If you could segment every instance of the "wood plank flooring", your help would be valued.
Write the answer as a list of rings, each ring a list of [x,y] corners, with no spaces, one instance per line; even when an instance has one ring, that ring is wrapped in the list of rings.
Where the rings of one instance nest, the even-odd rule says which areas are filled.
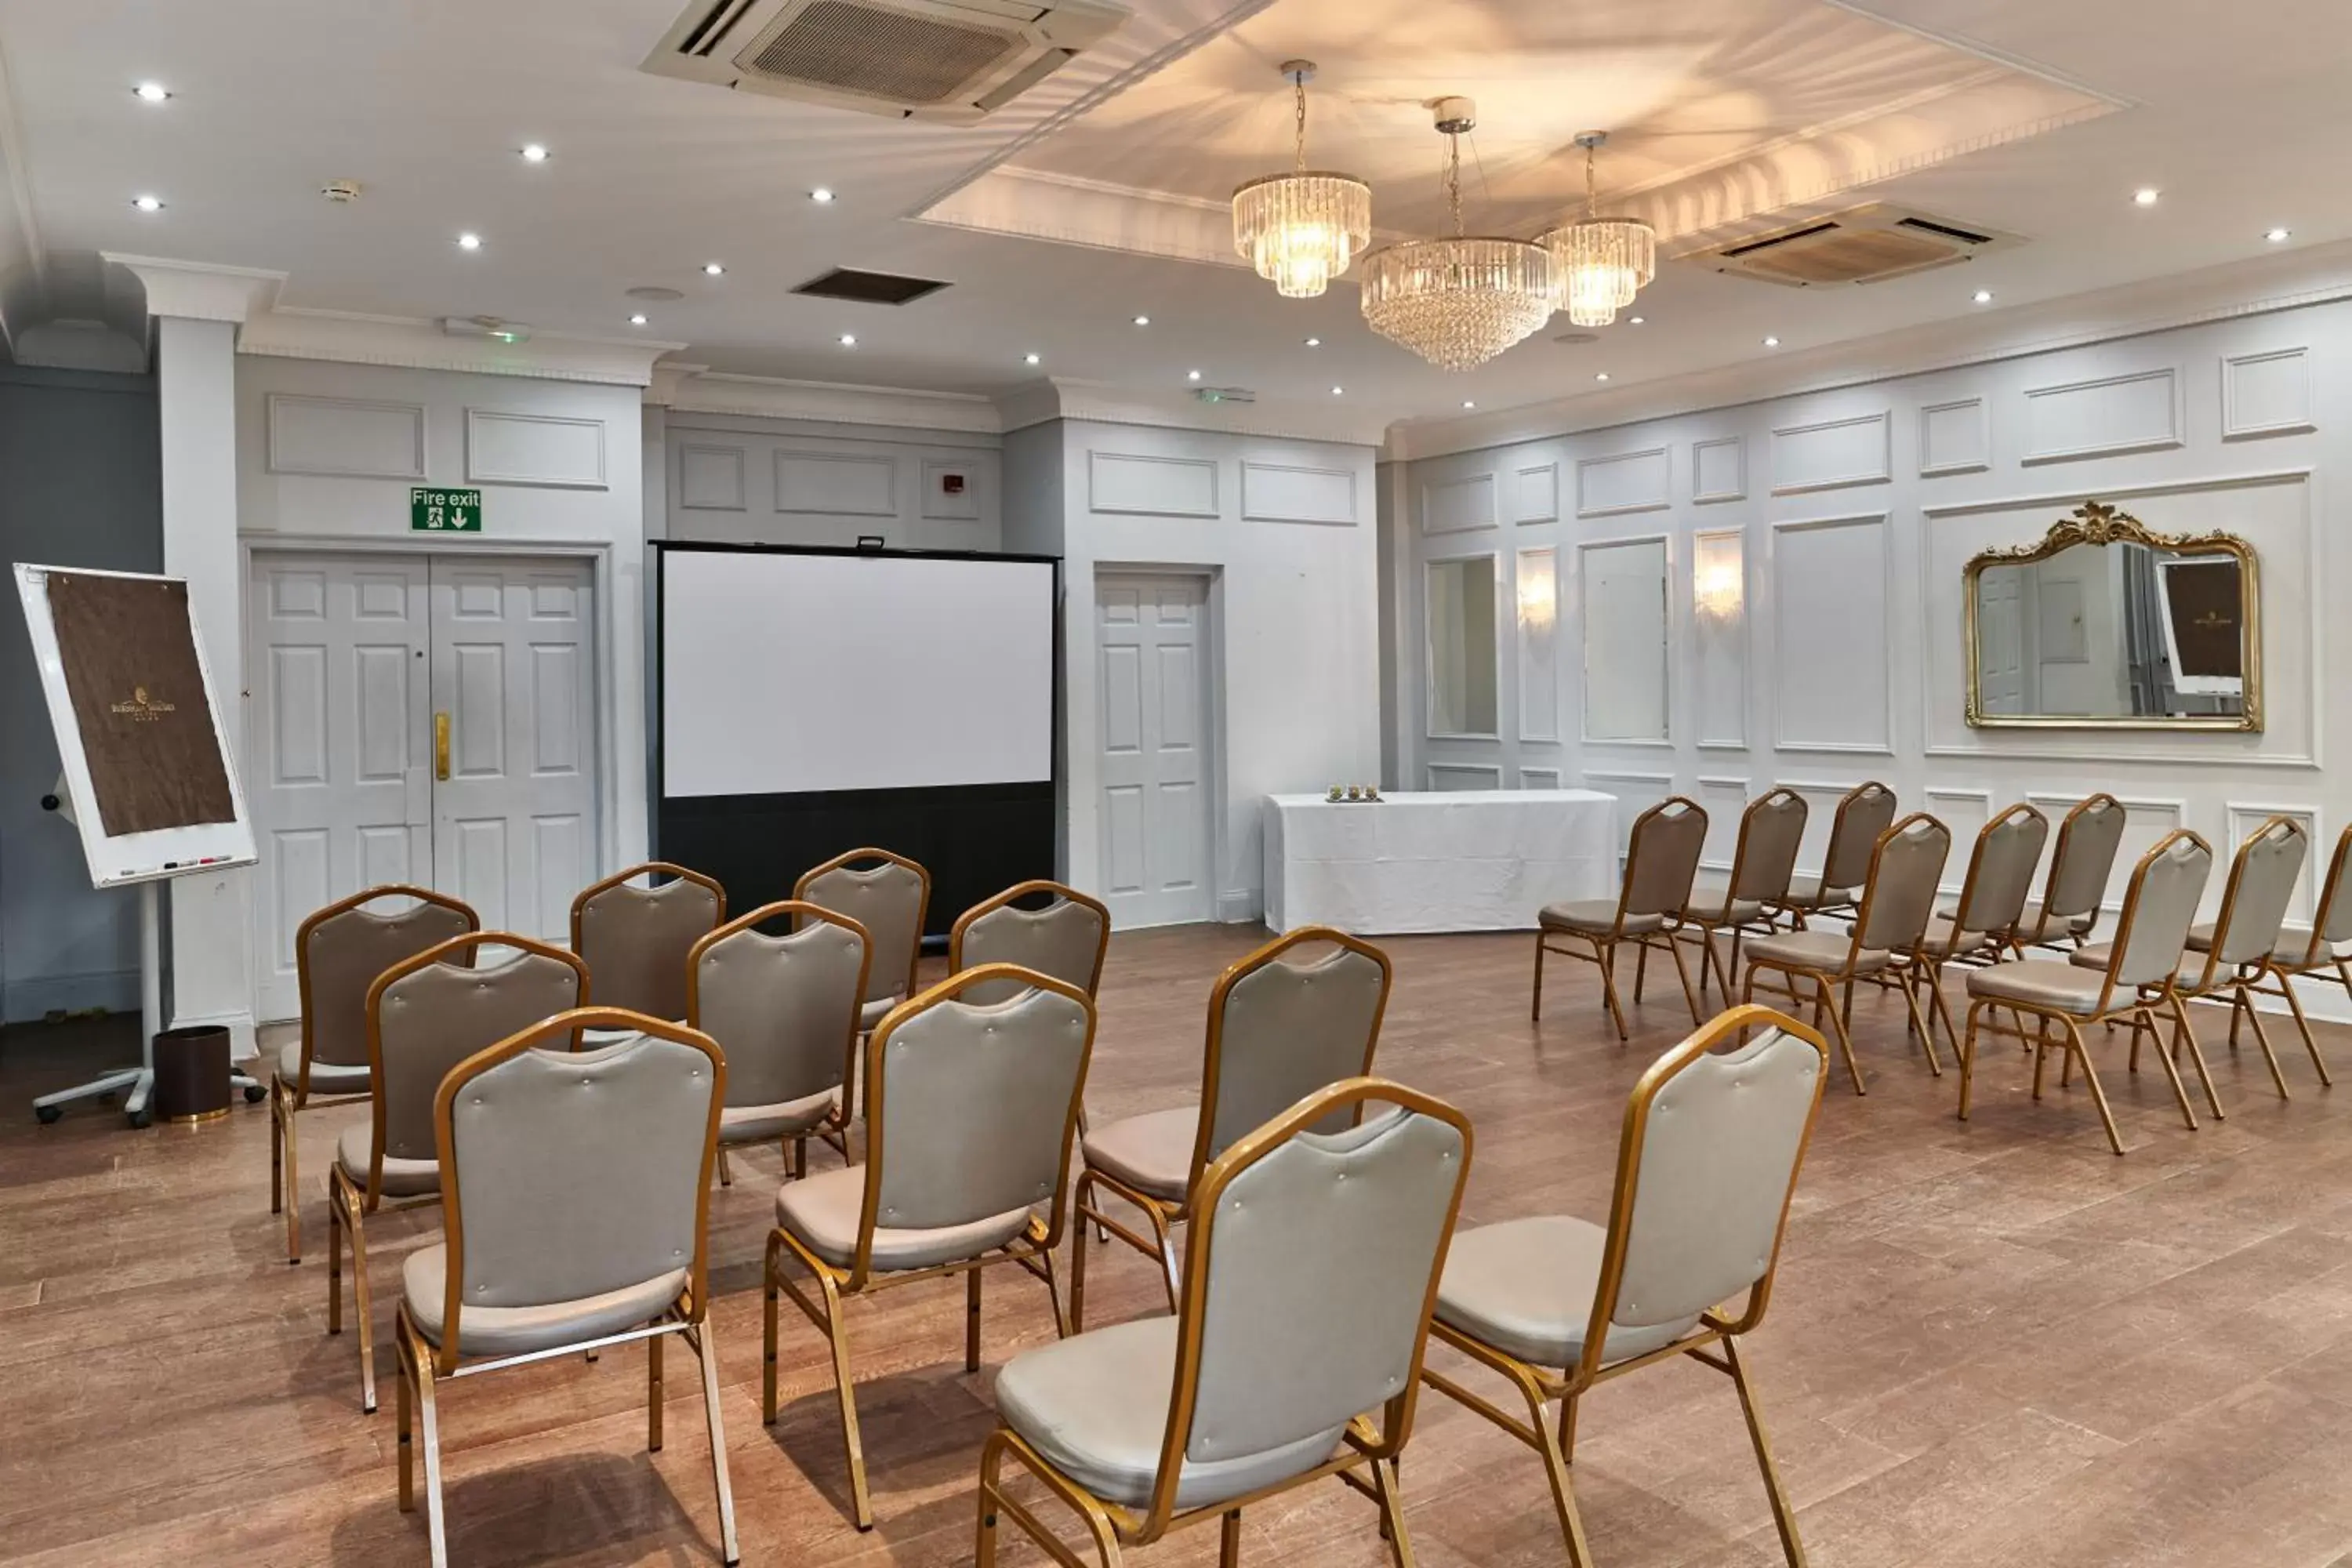
[[[2216,1011],[2199,1016],[2230,1118],[2185,1130],[2158,1072],[2125,1072],[2120,1037],[2098,1054],[2131,1153],[2110,1155],[2081,1084],[2033,1104],[2014,1047],[1986,1052],[1973,1121],[1955,1121],[1956,1079],[1932,1079],[1904,1036],[1900,1001],[1865,997],[1857,1036],[1872,1092],[1856,1100],[1838,1070],[1797,1196],[1778,1294],[1749,1359],[1817,1568],[2323,1567],[2352,1551],[2352,1089],[2326,1091],[2281,1038],[2294,1101],[2279,1102],[2253,1051],[2232,1058]],[[124,1132],[119,1114],[88,1108],[38,1129],[23,1102],[130,1050],[127,1026],[113,1020],[0,1036],[0,1561],[45,1564],[422,1564],[422,1518],[396,1512],[388,1352],[383,1413],[360,1415],[353,1341],[325,1335],[324,1161],[354,1108],[304,1116],[306,1261],[289,1268],[268,1205],[268,1124],[257,1106],[211,1127]],[[879,1528],[861,1536],[845,1521],[845,1472],[823,1342],[786,1307],[780,1423],[759,1421],[759,1263],[779,1162],[755,1152],[714,1202],[714,1314],[744,1562],[938,1565],[971,1561],[975,1468],[996,1368],[1053,1333],[1042,1288],[1009,1270],[991,1274],[980,1375],[961,1373],[961,1287],[944,1281],[851,1304],[853,1350]],[[1638,1010],[1630,1048],[1608,1033],[1591,966],[1554,962],[1541,1025],[1527,1020],[1530,941],[1516,936],[1400,939],[1381,1068],[1463,1106],[1477,1128],[1465,1226],[1534,1212],[1604,1213],[1623,1097],[1643,1066],[1687,1026],[1671,975]],[[645,1454],[641,1351],[460,1383],[442,1401],[452,1558],[460,1564],[701,1564],[718,1560],[707,1447],[690,1356],[672,1352],[665,1452]],[[1605,1386],[1586,1403],[1576,1473],[1593,1551],[1603,1568],[1756,1568],[1780,1561],[1731,1390],[1713,1373],[1673,1364]],[[1097,1121],[1182,1101],[1196,1090],[1203,1005],[1215,972],[1261,938],[1249,929],[1196,928],[1120,936],[1111,950],[1089,1105]],[[1427,1394],[1403,1471],[1409,1517],[1423,1564],[1552,1565],[1565,1561],[1535,1458],[1441,1398]],[[1368,1567],[1387,1561],[1370,1507],[1333,1483],[1250,1511],[1244,1560]],[[1100,1323],[1160,1309],[1148,1263],[1118,1248],[1090,1259],[1089,1320]],[[386,1339],[401,1257],[438,1228],[428,1210],[371,1226],[379,1331]],[[1202,1563],[1216,1551],[1212,1530],[1132,1554],[1138,1563]],[[2352,1038],[2325,1029],[2322,1042],[2352,1075]],[[1045,1561],[1011,1543],[1009,1565]]]

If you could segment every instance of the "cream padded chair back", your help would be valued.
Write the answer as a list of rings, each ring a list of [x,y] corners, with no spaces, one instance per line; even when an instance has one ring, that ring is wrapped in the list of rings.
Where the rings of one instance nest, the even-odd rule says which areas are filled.
[[[1786,788],[1774,788],[1750,804],[1743,814],[1730,899],[1740,901],[1779,902],[1788,894],[1808,817],[1808,805],[1802,796]]]
[[[1963,890],[1963,907],[1957,909],[1958,931],[2006,934],[2015,930],[2022,915],[2049,833],[2048,818],[2031,805],[2022,803],[2011,806],[1989,822],[1978,837]]]
[[[929,889],[929,874],[913,861],[869,847],[845,854],[803,875],[794,889],[793,898],[851,917],[867,931],[870,947],[865,1002],[876,1002],[910,994]],[[860,868],[859,861],[879,862]]]
[[[615,875],[583,891],[572,903],[573,949],[589,965],[596,1004],[639,1012],[663,1020],[682,1020],[686,1013],[686,963],[693,944],[725,920],[725,897],[716,882],[667,863],[649,863]],[[673,879],[656,885],[636,886],[630,879],[666,873]]]
[[[2315,962],[2326,962],[2334,946],[2352,940],[2352,826],[2347,826],[2339,836],[2319,898],[2316,924],[2319,944],[2310,956]]]
[[[1062,1181],[1091,1043],[1093,1016],[1086,1000],[1040,986],[1024,989],[1007,1001],[982,1007],[947,993],[952,980],[932,989],[911,1016],[903,1013],[875,1040],[869,1058],[868,1131],[879,1146],[868,1158],[881,1167],[874,1219],[877,1228],[921,1229],[960,1226],[1054,1201]]]
[[[1213,1464],[1296,1449],[1294,1474],[1328,1459],[1347,1422],[1407,1393],[1413,1383],[1437,1275],[1444,1259],[1469,1155],[1467,1127],[1417,1110],[1392,1110],[1328,1136],[1299,1128],[1242,1167],[1196,1215],[1192,1248],[1200,1340],[1197,1383],[1183,1456],[1190,1464]],[[1346,1122],[1381,1085],[1357,1079],[1323,1120]]]
[[[384,971],[443,942],[478,929],[478,919],[469,907],[415,888],[394,885],[371,889],[316,912],[304,921],[297,935],[298,975],[304,1037],[311,1059],[337,1066],[363,1067],[369,1062],[365,1009],[371,987]],[[363,906],[396,897],[419,900],[406,910],[380,912]]]
[[[1634,917],[1677,913],[1687,905],[1704,848],[1707,822],[1706,811],[1686,797],[1674,796],[1647,810],[1637,818],[1630,836],[1624,885],[1621,899],[1621,914]]]
[[[1856,933],[1864,952],[1908,952],[1922,942],[1934,907],[1950,846],[1950,832],[1942,823],[1926,814],[1916,814],[1884,833],[1872,858]]]
[[[1370,1072],[1391,983],[1391,965],[1380,951],[1328,928],[1303,927],[1255,953],[1221,980],[1213,1003],[1212,1082],[1207,1084],[1206,1143],[1196,1148],[1195,1172],[1243,1137],[1313,1091]],[[1306,962],[1292,962],[1294,949],[1328,944],[1331,950]],[[1336,1131],[1337,1123],[1316,1130]]]
[[[1057,979],[1092,996],[1097,992],[1109,925],[1108,912],[1099,902],[1053,883],[1028,883],[1009,890],[959,920],[951,938],[951,961],[956,971],[992,963],[1011,963]],[[963,991],[966,1001],[981,1004],[1002,1000],[1017,989],[1009,983]],[[1053,900],[1041,909],[1026,910],[1011,901],[1013,898],[1047,893]]]
[[[2115,984],[2126,986],[2158,985],[2175,977],[2213,862],[2210,848],[2200,836],[2178,828],[2150,850],[2135,871],[2133,887],[2126,899],[2126,922],[2116,945],[2110,973]]]
[[[572,956],[509,933],[486,932],[452,940],[382,978],[371,997],[378,1060],[375,1090],[380,1111],[378,1144],[386,1159],[432,1161],[437,1157],[433,1117],[436,1092],[448,1071],[471,1056],[583,1001],[581,970]],[[512,955],[499,962],[499,948]]]
[[[1822,881],[1822,891],[1857,889],[1866,881],[1875,844],[1896,817],[1897,801],[1892,790],[1874,781],[1863,784],[1843,796],[1832,822],[1830,840],[1826,847]]]
[[[2308,838],[2294,820],[2277,816],[2268,821],[2242,844],[2234,859],[2223,903],[2226,924],[2217,927],[2211,952],[2216,970],[2266,961],[2276,948],[2287,909],[2306,858]]]
[[[807,906],[786,902],[764,906],[697,944],[692,963],[691,1024],[718,1041],[729,1064],[727,1103],[731,1107],[772,1106],[800,1100],[842,1086],[855,1043],[867,941],[853,925]],[[788,914],[804,921],[790,932],[770,936],[753,926]]]
[[[2127,812],[2111,795],[2093,795],[2070,812],[2063,829],[2045,898],[2045,913],[2050,919],[2070,921],[2095,913],[2105,896],[2126,827]]]
[[[529,1048],[450,1085],[449,1142],[443,1160],[445,1193],[451,1192],[452,1250],[460,1252],[462,1307],[522,1308],[578,1301],[675,1277],[682,1287],[696,1264],[722,1066],[691,1045],[640,1034],[588,1053]]]
[[[1622,1263],[1613,1302],[1604,1303],[1610,1323],[1632,1329],[1688,1324],[1763,1279],[1772,1266],[1797,1166],[1820,1095],[1827,1058],[1819,1045],[1778,1028],[1767,1028],[1744,1047],[1726,1053],[1697,1053],[1654,1091],[1638,1122],[1630,1114],[1626,1137],[1636,1144],[1630,1169],[1633,1197],[1623,1220]]]

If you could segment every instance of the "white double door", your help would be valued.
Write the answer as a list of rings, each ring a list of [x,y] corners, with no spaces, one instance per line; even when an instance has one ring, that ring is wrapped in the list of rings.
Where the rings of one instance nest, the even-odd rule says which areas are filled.
[[[1213,709],[1209,684],[1212,669],[1207,578],[1194,575],[1097,574],[1096,580],[1101,849],[1100,895],[1119,927],[1201,922],[1214,918],[1213,838]]]
[[[588,562],[559,558],[255,552],[247,597],[247,773],[260,854],[255,900],[257,1012],[264,1020],[299,1016],[293,935],[310,911],[371,885],[418,882],[471,903],[487,927],[567,942],[570,899],[597,875],[593,575]]]

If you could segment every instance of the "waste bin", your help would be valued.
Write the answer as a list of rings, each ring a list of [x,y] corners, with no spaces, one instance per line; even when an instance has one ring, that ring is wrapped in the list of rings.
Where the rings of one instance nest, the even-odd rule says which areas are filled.
[[[153,1037],[154,1110],[164,1121],[175,1123],[196,1123],[216,1120],[228,1114],[232,1092],[230,1032],[226,1026],[207,1026],[165,1029]]]

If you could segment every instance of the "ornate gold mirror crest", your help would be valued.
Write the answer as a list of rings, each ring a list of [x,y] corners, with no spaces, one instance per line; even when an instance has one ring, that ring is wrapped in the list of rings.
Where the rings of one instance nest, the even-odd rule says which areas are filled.
[[[2095,500],[2055,523],[2039,542],[1978,553],[1964,569],[1967,721],[1976,727],[2175,729],[2260,732],[2263,728],[2259,579],[2255,551],[2243,538],[2223,531],[2176,536],[2152,531],[2134,517]]]

